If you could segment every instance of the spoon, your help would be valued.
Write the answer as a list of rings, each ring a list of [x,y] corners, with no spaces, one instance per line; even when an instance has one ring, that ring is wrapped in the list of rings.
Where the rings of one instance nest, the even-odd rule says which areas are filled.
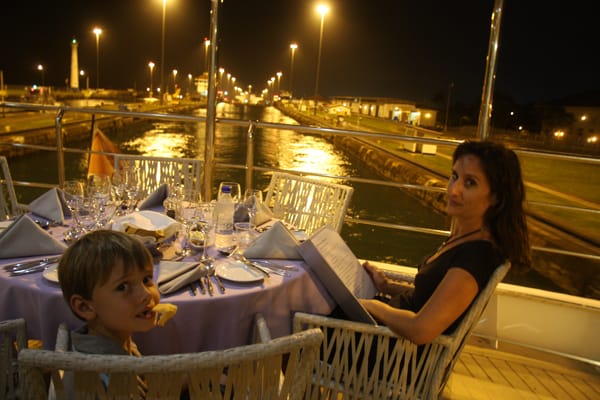
[[[225,288],[219,276],[217,275],[216,274],[214,265],[212,261],[213,260],[207,259],[203,264],[207,274],[207,278],[209,281],[209,285],[210,283],[210,277],[214,277],[216,281],[220,291],[224,294],[225,292]]]

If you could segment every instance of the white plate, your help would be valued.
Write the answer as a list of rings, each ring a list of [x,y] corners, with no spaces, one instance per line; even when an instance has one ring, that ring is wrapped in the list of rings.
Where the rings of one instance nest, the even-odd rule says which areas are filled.
[[[228,259],[222,259],[215,262],[215,271],[217,275],[226,280],[237,282],[253,282],[262,281],[265,275],[252,269],[240,261]]]
[[[55,283],[59,283],[58,274],[58,269],[57,271],[58,264],[54,264],[44,270],[42,274],[43,277],[48,280]]]

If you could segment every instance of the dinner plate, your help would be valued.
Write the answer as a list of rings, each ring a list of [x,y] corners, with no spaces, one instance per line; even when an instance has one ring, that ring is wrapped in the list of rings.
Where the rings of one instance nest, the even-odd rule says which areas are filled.
[[[58,274],[58,264],[54,264],[47,268],[43,271],[42,275],[45,279],[55,283],[59,283]]]
[[[231,259],[222,259],[215,262],[215,271],[218,276],[224,279],[235,282],[255,282],[262,281],[265,275],[252,269],[240,261]]]

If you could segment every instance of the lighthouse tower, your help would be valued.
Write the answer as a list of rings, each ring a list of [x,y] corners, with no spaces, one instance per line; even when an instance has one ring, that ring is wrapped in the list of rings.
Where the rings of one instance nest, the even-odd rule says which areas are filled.
[[[77,39],[73,39],[71,43],[71,57],[70,80],[70,88],[75,91],[79,90],[79,78],[78,55],[78,44],[76,40]]]

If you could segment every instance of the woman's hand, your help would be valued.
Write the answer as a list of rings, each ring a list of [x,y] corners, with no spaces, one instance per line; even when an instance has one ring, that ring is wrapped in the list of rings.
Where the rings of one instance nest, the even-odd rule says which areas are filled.
[[[366,261],[362,265],[365,269],[373,281],[376,288],[379,292],[387,293],[388,283],[388,279],[382,271],[369,263],[370,262]]]

